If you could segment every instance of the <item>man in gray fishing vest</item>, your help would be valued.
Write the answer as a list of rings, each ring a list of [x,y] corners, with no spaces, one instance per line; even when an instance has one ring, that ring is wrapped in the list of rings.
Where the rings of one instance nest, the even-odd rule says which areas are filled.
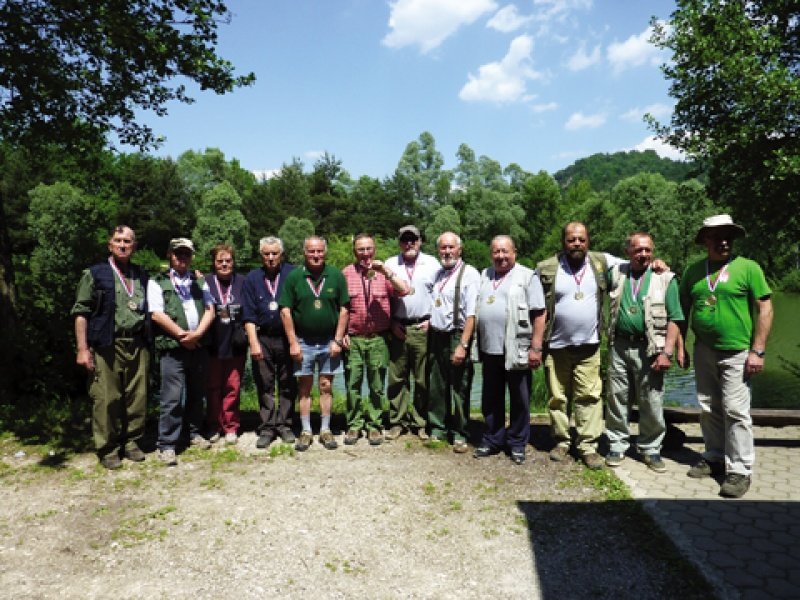
[[[630,445],[629,418],[630,401],[636,401],[639,412],[639,430],[636,445],[644,463],[652,470],[660,473],[667,470],[660,453],[666,429],[663,412],[664,374],[670,367],[677,346],[678,363],[683,367],[683,352],[678,323],[684,319],[680,304],[678,285],[672,272],[654,273],[651,268],[654,244],[651,236],[644,232],[635,232],[627,237],[626,252],[630,263],[613,266],[608,275],[608,292],[610,303],[608,334],[610,343],[608,377],[609,389],[605,422],[610,448],[605,461],[608,466],[616,467],[621,464]]]

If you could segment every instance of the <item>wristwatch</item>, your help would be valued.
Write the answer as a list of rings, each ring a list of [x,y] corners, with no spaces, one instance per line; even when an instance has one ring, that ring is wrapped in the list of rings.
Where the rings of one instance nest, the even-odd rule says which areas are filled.
[[[469,343],[459,342],[460,346],[465,350],[468,350],[469,348]]]
[[[765,351],[759,351],[754,349],[750,349],[750,353],[752,353],[756,355],[756,356],[760,358],[764,358],[766,353]]]
[[[343,348],[343,341],[341,340],[334,339],[333,341],[339,348]]]
[[[674,353],[670,353],[665,351],[661,351],[661,355],[662,354],[668,358],[670,360],[672,360]]]

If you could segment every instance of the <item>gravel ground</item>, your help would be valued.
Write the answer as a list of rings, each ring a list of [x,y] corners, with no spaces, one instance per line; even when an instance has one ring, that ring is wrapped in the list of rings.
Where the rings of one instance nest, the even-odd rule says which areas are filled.
[[[143,464],[128,463],[113,473],[101,469],[92,454],[48,456],[46,449],[24,448],[7,436],[0,439],[0,588],[8,598],[183,598],[204,599],[233,594],[239,598],[315,597],[434,598],[709,598],[706,584],[677,556],[646,515],[631,501],[603,502],[617,481],[611,476],[592,477],[576,463],[551,463],[544,451],[529,447],[529,461],[518,467],[502,454],[481,460],[452,453],[448,447],[428,447],[411,435],[373,448],[362,439],[356,446],[329,451],[315,443],[305,454],[275,442],[268,451],[255,449],[255,433],[247,432],[236,446],[184,452],[177,467],[163,467],[151,452]]]

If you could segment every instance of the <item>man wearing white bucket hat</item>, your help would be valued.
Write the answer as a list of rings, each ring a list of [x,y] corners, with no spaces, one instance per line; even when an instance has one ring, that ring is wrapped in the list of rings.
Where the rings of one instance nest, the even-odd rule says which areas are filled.
[[[689,470],[688,475],[694,478],[723,477],[719,495],[739,498],[749,490],[755,454],[750,408],[751,402],[750,378],[763,370],[766,345],[772,322],[771,292],[761,268],[756,262],[733,254],[733,240],[746,234],[744,228],[734,223],[730,215],[722,214],[706,218],[694,241],[707,249],[707,258],[688,266],[681,282],[681,301],[686,319],[683,326],[684,333],[691,314],[692,329],[696,338],[694,352],[696,386],[701,412],[700,420],[705,446],[701,460]]]

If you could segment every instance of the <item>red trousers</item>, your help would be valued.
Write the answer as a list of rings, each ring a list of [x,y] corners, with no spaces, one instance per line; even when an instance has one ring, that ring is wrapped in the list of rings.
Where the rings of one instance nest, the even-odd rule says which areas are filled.
[[[222,434],[231,433],[236,433],[240,425],[240,390],[245,364],[245,355],[226,359],[210,357],[208,365],[207,408],[209,435],[218,432]]]

